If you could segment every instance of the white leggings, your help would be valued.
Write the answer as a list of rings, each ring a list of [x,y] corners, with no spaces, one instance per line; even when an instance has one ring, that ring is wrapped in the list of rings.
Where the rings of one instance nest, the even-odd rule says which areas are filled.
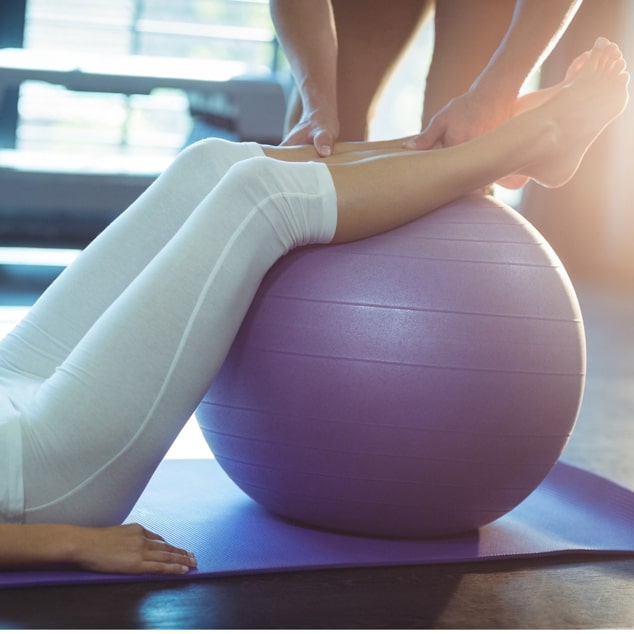
[[[205,140],[183,151],[163,175],[77,258],[47,290],[26,317],[0,344],[0,385],[20,414],[24,497],[21,521],[107,525],[121,522],[126,517],[168,448],[197,406],[222,363],[264,274],[281,255],[299,244],[332,241],[336,223],[336,195],[327,167],[317,163],[285,163],[264,157],[256,144],[235,144],[219,140]]]

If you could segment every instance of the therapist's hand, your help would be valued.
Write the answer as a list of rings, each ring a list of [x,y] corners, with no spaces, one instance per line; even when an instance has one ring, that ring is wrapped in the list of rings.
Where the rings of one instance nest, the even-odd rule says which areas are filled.
[[[331,155],[339,133],[339,125],[336,113],[326,113],[322,111],[315,111],[302,118],[287,135],[281,144],[286,146],[299,145],[313,145],[316,151],[320,157],[327,157]]]
[[[433,116],[426,127],[421,133],[407,141],[403,146],[408,149],[419,150],[427,150],[437,147],[448,147],[463,143],[479,136],[504,122],[514,114],[515,98],[501,98],[475,91],[466,93],[449,101],[446,106]]]

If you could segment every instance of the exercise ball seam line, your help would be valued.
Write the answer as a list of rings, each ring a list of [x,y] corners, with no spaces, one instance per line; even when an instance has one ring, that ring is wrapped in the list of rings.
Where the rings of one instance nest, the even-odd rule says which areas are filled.
[[[338,300],[320,299],[298,296],[278,294],[273,292],[268,292],[266,299],[278,299],[301,302],[313,303],[329,305],[328,304],[392,310],[399,310],[415,312],[427,312],[437,314],[457,315],[509,319],[520,319],[540,321],[548,321],[558,323],[583,324],[583,319],[575,317],[571,318],[538,316],[501,313],[491,313],[471,311],[464,311],[434,308],[424,308],[386,304],[366,303]],[[575,347],[571,345],[565,347]]]
[[[558,434],[549,435],[544,433],[528,434],[523,434],[515,433],[503,434],[499,432],[494,432],[437,428],[424,428],[424,432],[447,434],[457,434],[473,436],[491,436],[497,438],[547,438],[551,439],[558,438],[568,438],[570,433],[562,435]],[[325,419],[322,417],[317,417],[305,416],[306,420],[313,421],[317,423],[339,424],[349,426],[364,427],[372,429],[378,428],[382,429],[398,431],[407,430],[412,431],[421,431],[420,426],[390,425],[378,425],[375,423],[366,423],[359,421],[352,421],[337,419]],[[249,412],[262,413],[271,416],[279,417],[280,415],[290,417],[290,415],[275,411],[224,404],[204,399],[202,402],[213,407]],[[213,433],[241,438],[240,436],[226,432],[214,431],[206,427],[201,420],[199,426]]]
[[[422,502],[414,504],[409,504],[381,501],[376,501],[328,496],[303,493],[302,499],[320,500],[328,502],[355,504],[367,507],[386,507],[392,509],[420,509]],[[473,507],[469,508],[469,515],[480,514],[490,515],[492,513],[499,516],[508,513],[515,506],[506,504],[499,508],[491,508]],[[285,517],[293,522],[321,530],[325,530],[329,532],[341,532],[342,528],[319,528],[320,524],[295,518],[276,510],[265,507],[269,512]],[[442,505],[425,501],[426,509],[433,509],[445,512],[448,508],[455,509],[453,505]],[[249,483],[245,483],[248,487],[260,491],[269,492],[268,490]],[[365,533],[356,528],[355,532],[364,535],[372,535],[372,533]],[[430,539],[423,537],[406,537],[404,539]],[[488,517],[484,523],[488,524],[494,520]],[[382,535],[390,540],[395,538],[388,535]],[[438,536],[447,535],[442,532]],[[375,537],[381,538],[382,536],[377,534]],[[347,529],[343,532],[347,532],[351,529]],[[525,498],[529,495],[527,491]],[[476,530],[472,528],[466,530]]]
[[[479,244],[486,246],[493,245],[504,245],[513,246],[522,245],[539,249],[548,245],[545,241],[522,240],[496,239],[481,239],[476,237],[452,236],[445,237],[436,235],[420,234],[411,234],[406,236],[403,242],[409,241],[418,243],[426,241],[429,242],[441,242]],[[429,259],[454,260],[451,258],[439,258],[423,254],[407,255],[397,253],[373,250],[366,251],[361,249],[357,250],[351,249],[349,252],[349,257],[353,256],[374,257],[390,257],[406,259]],[[549,262],[545,264],[527,264],[527,266],[534,266],[542,268],[559,268],[559,264],[554,262]]]
[[[458,262],[466,264],[483,264],[495,266],[514,267],[519,267],[555,270],[563,269],[563,266],[549,263],[545,264],[539,264],[527,262],[516,262],[454,257],[436,257],[429,255],[420,255],[410,256],[393,253],[369,252],[352,252],[356,256],[360,256],[374,259],[381,258],[393,260],[397,259],[406,260],[418,261],[422,260],[432,262]],[[435,239],[435,241],[462,242],[473,244],[478,243],[490,245],[494,244],[497,245],[504,244],[510,246],[524,245],[537,247],[541,246],[534,243],[513,242],[503,241],[493,241],[461,240],[454,238],[448,239]]]
[[[229,459],[228,462],[235,462],[239,464],[251,465],[261,469],[267,469],[271,471],[288,472],[294,474],[322,477],[326,479],[376,483],[401,484],[410,484],[422,488],[441,488],[468,491],[481,491],[481,486],[470,486],[462,484],[451,484],[428,481],[424,482],[420,481],[400,479],[374,478],[364,478],[346,475],[347,476],[330,475],[317,472],[292,470],[290,469],[276,469],[267,465],[262,465],[255,463],[246,463]],[[236,477],[234,481],[237,483],[241,482],[250,487],[267,491],[269,490],[256,483],[244,478]],[[503,491],[507,492],[522,491],[526,490],[526,487],[491,487],[489,491]],[[317,497],[313,493],[312,497]]]
[[[440,225],[494,225],[515,227],[518,226],[531,226],[519,212],[518,217],[511,222],[502,218],[483,219],[479,219],[467,216],[466,213],[464,217],[453,219],[448,218],[446,214],[430,214],[427,216],[434,218],[435,222],[427,224]],[[411,222],[409,226],[413,226]]]
[[[322,453],[333,454],[342,454],[348,456],[359,456],[377,458],[397,459],[408,460],[416,458],[415,456],[411,456],[396,454],[369,452],[356,452],[352,450],[338,449],[322,449],[308,446],[286,443],[277,441],[273,443],[261,439],[249,438],[248,441],[262,445],[274,445],[275,447],[313,449]],[[428,462],[462,464],[488,466],[492,465],[497,466],[508,466],[512,465],[531,466],[538,466],[543,467],[551,463],[521,462],[516,461],[510,462],[492,462],[488,460],[483,462],[477,460],[459,459],[454,458],[450,459],[446,459],[434,457],[425,457],[424,460]],[[235,459],[212,452],[215,457],[219,457],[241,464],[260,464]],[[228,437],[243,440],[243,437],[237,436],[225,435]],[[212,431],[212,435],[216,433]]]
[[[324,500],[330,502],[343,502],[366,506],[384,507],[402,509],[420,509],[422,503],[412,504],[408,504],[380,501],[373,501],[335,497],[327,497],[323,495],[316,495],[312,493],[302,493],[302,499]],[[514,506],[505,505],[501,508],[469,508],[469,515],[478,514],[507,514]],[[285,514],[281,511],[272,510],[265,507],[268,511],[277,515],[281,515],[296,523],[299,523],[313,528],[320,526],[305,520],[295,519]],[[428,501],[424,501],[427,509],[433,508],[439,510],[446,510],[448,505],[441,505]],[[244,483],[248,486],[259,491],[269,492],[269,490],[249,483]],[[333,528],[325,528],[323,527],[319,530],[325,530],[329,532],[341,532],[341,529]],[[422,537],[404,538],[407,539],[429,539]],[[385,535],[386,539],[392,539],[396,538]],[[437,535],[442,536],[446,535],[443,531]],[[486,523],[490,523],[493,519],[488,519]],[[373,535],[371,533],[365,533],[361,532],[361,534]],[[381,538],[381,535],[375,535],[375,537]],[[525,498],[530,494],[527,491]]]
[[[361,361],[372,360],[368,357],[347,357],[306,352],[298,352],[291,350],[279,350],[259,346],[255,346],[250,349],[258,352],[262,352],[278,354],[286,354],[298,356],[302,356],[322,358],[330,358],[340,360],[363,360]],[[576,346],[569,344],[538,343],[530,341],[518,341],[509,339],[505,340],[490,341],[501,346],[524,347],[543,349],[551,349],[555,347],[565,350],[576,349]],[[457,338],[443,337],[438,337],[437,341],[459,343],[462,341]],[[438,366],[427,364],[419,364],[423,367],[447,367],[447,369],[456,369],[452,366]],[[391,361],[380,359],[376,362],[386,361],[386,363],[401,363],[397,361]]]
[[[449,218],[447,214],[437,213],[443,210],[437,210],[427,215],[428,222],[426,224],[430,226],[447,225],[471,226],[488,225],[496,225],[504,227],[527,227],[534,230],[536,228],[530,223],[518,212],[516,212],[517,216],[511,221],[496,217],[480,219],[471,216],[467,213],[463,216],[453,219]],[[414,221],[405,226],[420,231],[425,230],[426,226],[417,225]],[[400,226],[393,231],[403,230]],[[497,214],[497,208],[493,213]],[[538,231],[536,235],[541,235]],[[429,221],[433,218],[433,222]]]
[[[347,482],[354,480],[360,483],[399,485],[409,484],[417,487],[421,489],[444,489],[448,492],[468,491],[480,492],[482,487],[471,487],[463,485],[458,485],[444,484],[432,482],[421,482],[405,480],[386,480],[374,479],[374,480],[359,478],[331,476],[330,480],[344,480]],[[242,478],[234,475],[232,478],[238,486],[243,485],[248,488],[268,492],[268,489],[248,479]],[[523,487],[493,487],[487,488],[488,492],[503,492],[507,493],[524,492],[530,487],[525,486]],[[326,498],[323,496],[301,492],[303,496],[316,498],[329,499],[335,499],[341,501],[351,501],[347,498]],[[294,474],[320,477],[323,474],[307,472],[290,472]],[[383,504],[388,502],[366,502],[367,503],[375,503]],[[259,465],[256,465],[261,468],[266,468]]]
[[[272,349],[256,347],[255,350],[268,353],[274,355],[336,360],[340,362],[345,361],[356,363],[366,363],[378,365],[394,366],[410,368],[424,368],[434,370],[441,370],[467,372],[484,372],[496,374],[502,373],[546,376],[569,377],[585,376],[583,374],[564,372],[511,369],[507,368],[501,369],[479,367],[475,368],[445,365],[444,366],[420,363],[390,361],[329,355],[323,355],[312,353],[272,350]]]

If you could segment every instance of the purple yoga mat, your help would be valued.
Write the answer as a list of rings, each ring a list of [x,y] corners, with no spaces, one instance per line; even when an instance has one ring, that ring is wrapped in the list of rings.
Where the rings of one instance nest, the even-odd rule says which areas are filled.
[[[393,540],[361,537],[331,533],[295,525],[270,514],[241,492],[221,470],[214,460],[168,460],[161,464],[128,520],[140,522],[173,543],[194,552],[199,560],[199,569],[179,579],[187,580],[216,576],[314,569],[475,561],[499,558],[507,559],[562,554],[634,553],[634,493],[598,476],[564,463],[558,463],[545,480],[530,496],[510,513],[479,531],[455,537],[435,540]],[[70,571],[0,572],[0,587],[142,581],[159,577],[100,574]]]

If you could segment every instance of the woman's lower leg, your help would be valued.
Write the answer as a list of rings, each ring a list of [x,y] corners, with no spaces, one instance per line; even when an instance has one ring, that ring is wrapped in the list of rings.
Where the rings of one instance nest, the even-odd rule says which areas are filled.
[[[504,130],[499,129],[494,133],[459,146],[426,152],[399,153],[383,157],[345,164],[328,165],[334,181],[339,202],[339,217],[335,242],[343,242],[361,238],[391,229],[406,223],[461,196],[467,195],[496,180],[499,176],[521,169],[529,156],[538,156],[538,146],[542,146],[542,153],[552,144],[547,124],[539,125],[537,120],[530,128],[515,124]]]

